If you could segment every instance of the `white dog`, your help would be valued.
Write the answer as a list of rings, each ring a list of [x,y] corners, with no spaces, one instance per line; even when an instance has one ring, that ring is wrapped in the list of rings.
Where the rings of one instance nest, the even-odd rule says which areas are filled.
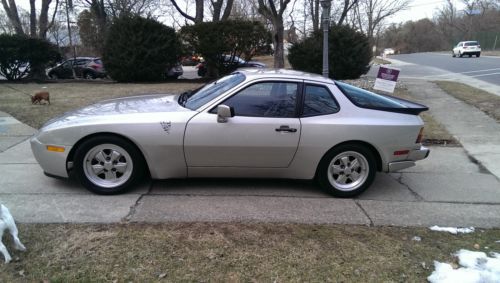
[[[14,220],[8,209],[2,204],[0,207],[0,251],[3,255],[5,259],[5,263],[9,263],[12,259],[5,246],[2,241],[3,234],[5,230],[8,230],[12,236],[15,244],[15,248],[18,250],[25,251],[26,249],[24,245],[21,242],[18,237],[18,230]]]

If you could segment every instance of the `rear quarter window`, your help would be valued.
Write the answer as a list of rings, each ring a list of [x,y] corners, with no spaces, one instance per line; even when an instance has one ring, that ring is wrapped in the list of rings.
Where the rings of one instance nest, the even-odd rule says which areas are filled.
[[[357,106],[364,108],[376,109],[383,108],[406,108],[406,106],[391,99],[387,97],[359,88],[340,82],[336,82],[337,87],[345,94],[347,98]]]

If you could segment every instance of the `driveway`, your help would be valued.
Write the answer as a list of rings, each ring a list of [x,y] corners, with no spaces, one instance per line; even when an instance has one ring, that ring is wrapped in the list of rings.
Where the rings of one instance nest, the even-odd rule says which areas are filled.
[[[92,194],[73,182],[45,177],[31,153],[28,142],[24,141],[0,153],[0,198],[2,203],[8,206],[19,223],[99,223],[130,222],[211,221],[249,221],[315,223],[333,223],[373,225],[420,226],[440,225],[450,226],[500,227],[500,181],[469,159],[461,147],[432,147],[431,156],[417,166],[396,174],[378,174],[373,186],[358,199],[338,199],[330,197],[309,181],[205,179],[153,181],[145,182],[129,193],[116,196],[100,196]]]

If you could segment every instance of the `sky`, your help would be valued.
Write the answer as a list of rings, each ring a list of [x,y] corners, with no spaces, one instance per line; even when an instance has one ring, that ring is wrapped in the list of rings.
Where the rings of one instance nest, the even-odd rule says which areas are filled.
[[[402,23],[411,20],[416,21],[423,18],[432,18],[438,9],[443,6],[446,2],[446,0],[412,0],[410,6],[407,10],[400,12],[394,16],[388,19],[387,23]],[[29,10],[29,0],[17,0],[18,5],[22,7],[27,10]],[[459,9],[463,8],[462,0],[451,0]]]
[[[416,21],[420,19],[427,18],[432,19],[434,15],[440,8],[444,6],[447,2],[446,0],[412,0],[409,9],[400,12],[388,20],[389,23],[400,23],[405,22],[409,20]],[[464,6],[461,1],[456,0],[452,0],[458,9],[463,9]]]

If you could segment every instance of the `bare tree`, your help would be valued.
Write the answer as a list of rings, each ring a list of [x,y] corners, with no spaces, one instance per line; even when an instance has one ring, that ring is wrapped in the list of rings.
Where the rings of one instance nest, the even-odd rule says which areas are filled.
[[[191,16],[186,12],[188,11],[183,11],[179,6],[176,0],[171,0],[171,2],[179,13],[185,18],[195,23],[198,23],[203,22],[204,14],[204,0],[195,0],[195,16]]]
[[[47,32],[49,28],[53,25],[55,16],[58,10],[59,6],[59,0],[55,0],[55,6],[53,12],[49,22],[49,9],[52,3],[54,3],[53,0],[41,0],[40,14],[37,16],[35,4],[35,0],[30,0],[30,17],[29,32],[24,30],[19,14],[16,2],[15,0],[1,0],[4,9],[16,33],[21,35],[28,34],[32,37],[46,38]],[[38,23],[36,22],[38,17]]]
[[[234,0],[210,0],[210,10],[212,13],[212,21],[215,22],[222,21],[228,19],[231,13],[234,2]],[[187,10],[185,11],[180,8],[176,0],[170,0],[173,5],[178,12],[185,18],[190,21],[197,23],[203,22],[204,18],[204,11],[205,5],[204,7],[205,1],[203,0],[195,0],[195,16],[189,15]]]
[[[376,42],[374,36],[385,19],[405,9],[409,6],[410,0],[359,0],[354,7],[353,15],[357,28],[366,33],[366,34],[372,43]]]
[[[279,7],[276,7],[275,0],[258,0],[258,12],[271,22],[273,29],[272,33],[273,37],[274,51],[274,68],[284,68],[284,28],[283,15],[290,0],[279,0]]]

